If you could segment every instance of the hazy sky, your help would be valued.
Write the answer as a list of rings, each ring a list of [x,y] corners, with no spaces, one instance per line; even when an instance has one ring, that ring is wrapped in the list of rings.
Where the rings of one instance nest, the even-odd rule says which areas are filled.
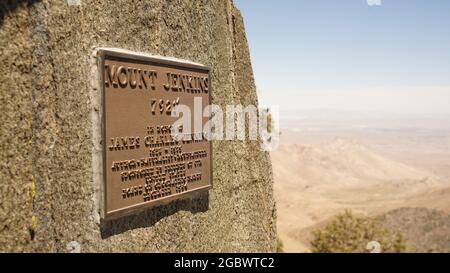
[[[234,0],[244,17],[245,23],[260,102],[264,104],[278,104],[282,109],[327,108],[349,110],[361,110],[391,112],[450,112],[450,0],[382,0],[379,6],[369,6],[366,0]],[[368,0],[374,2],[380,0]]]

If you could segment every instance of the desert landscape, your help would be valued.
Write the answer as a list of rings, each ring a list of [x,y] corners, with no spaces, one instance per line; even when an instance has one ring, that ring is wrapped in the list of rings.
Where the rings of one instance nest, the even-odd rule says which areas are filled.
[[[389,114],[365,114],[349,112],[325,110],[281,113],[281,136],[279,149],[271,153],[275,183],[278,217],[278,232],[285,252],[310,252],[311,232],[321,227],[335,215],[349,209],[358,214],[376,218],[384,225],[402,233],[413,247],[411,251],[421,252],[436,251],[450,252],[450,137],[450,115],[413,116]]]

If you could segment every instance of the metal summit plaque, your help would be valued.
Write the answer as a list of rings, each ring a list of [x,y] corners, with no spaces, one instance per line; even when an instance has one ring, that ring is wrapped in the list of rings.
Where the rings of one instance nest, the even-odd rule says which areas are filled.
[[[194,104],[201,98],[201,112],[210,102],[211,87],[208,68],[197,64],[175,60],[102,49],[99,53],[99,60],[103,102],[102,138],[103,148],[103,218],[109,219],[159,205],[188,196],[196,192],[208,190],[212,187],[212,146],[202,132],[194,132],[194,128],[186,134],[185,128],[174,128],[174,124],[184,113],[179,116],[172,116],[172,110],[179,105],[187,106],[191,113],[195,113]],[[173,135],[173,131],[193,136],[181,139]],[[202,128],[207,119],[201,116]]]

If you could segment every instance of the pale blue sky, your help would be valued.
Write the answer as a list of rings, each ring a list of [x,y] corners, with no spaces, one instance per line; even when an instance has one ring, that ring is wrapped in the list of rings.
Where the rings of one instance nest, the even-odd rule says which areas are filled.
[[[393,112],[450,112],[450,0],[383,0],[381,6],[369,6],[365,0],[284,0],[279,1],[263,0],[235,0],[236,4],[243,14],[260,101],[264,104],[278,104],[282,109],[301,108],[325,108]]]

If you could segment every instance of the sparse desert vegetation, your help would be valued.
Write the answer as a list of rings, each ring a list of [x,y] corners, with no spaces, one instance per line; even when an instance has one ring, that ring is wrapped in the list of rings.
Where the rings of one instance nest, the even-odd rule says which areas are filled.
[[[311,242],[312,252],[321,253],[360,253],[372,251],[380,252],[395,253],[405,252],[407,249],[406,243],[400,231],[393,231],[383,226],[375,219],[367,217],[354,215],[349,209],[343,213],[336,215],[324,228],[313,231],[314,238]],[[370,248],[370,243],[377,244],[376,249]]]
[[[333,121],[331,116],[324,116],[324,120],[294,119],[283,131],[279,149],[271,153],[275,184],[274,189],[277,202],[277,219],[278,231],[285,252],[308,252],[315,251],[311,243],[314,239],[313,231],[322,229],[337,215],[351,209],[356,216],[375,218],[388,230],[402,234],[410,252],[450,252],[450,223],[447,216],[450,211],[450,152],[450,129],[445,129],[441,119],[435,122],[410,120],[408,124],[395,121],[373,123],[366,127],[363,120],[356,122]]]

